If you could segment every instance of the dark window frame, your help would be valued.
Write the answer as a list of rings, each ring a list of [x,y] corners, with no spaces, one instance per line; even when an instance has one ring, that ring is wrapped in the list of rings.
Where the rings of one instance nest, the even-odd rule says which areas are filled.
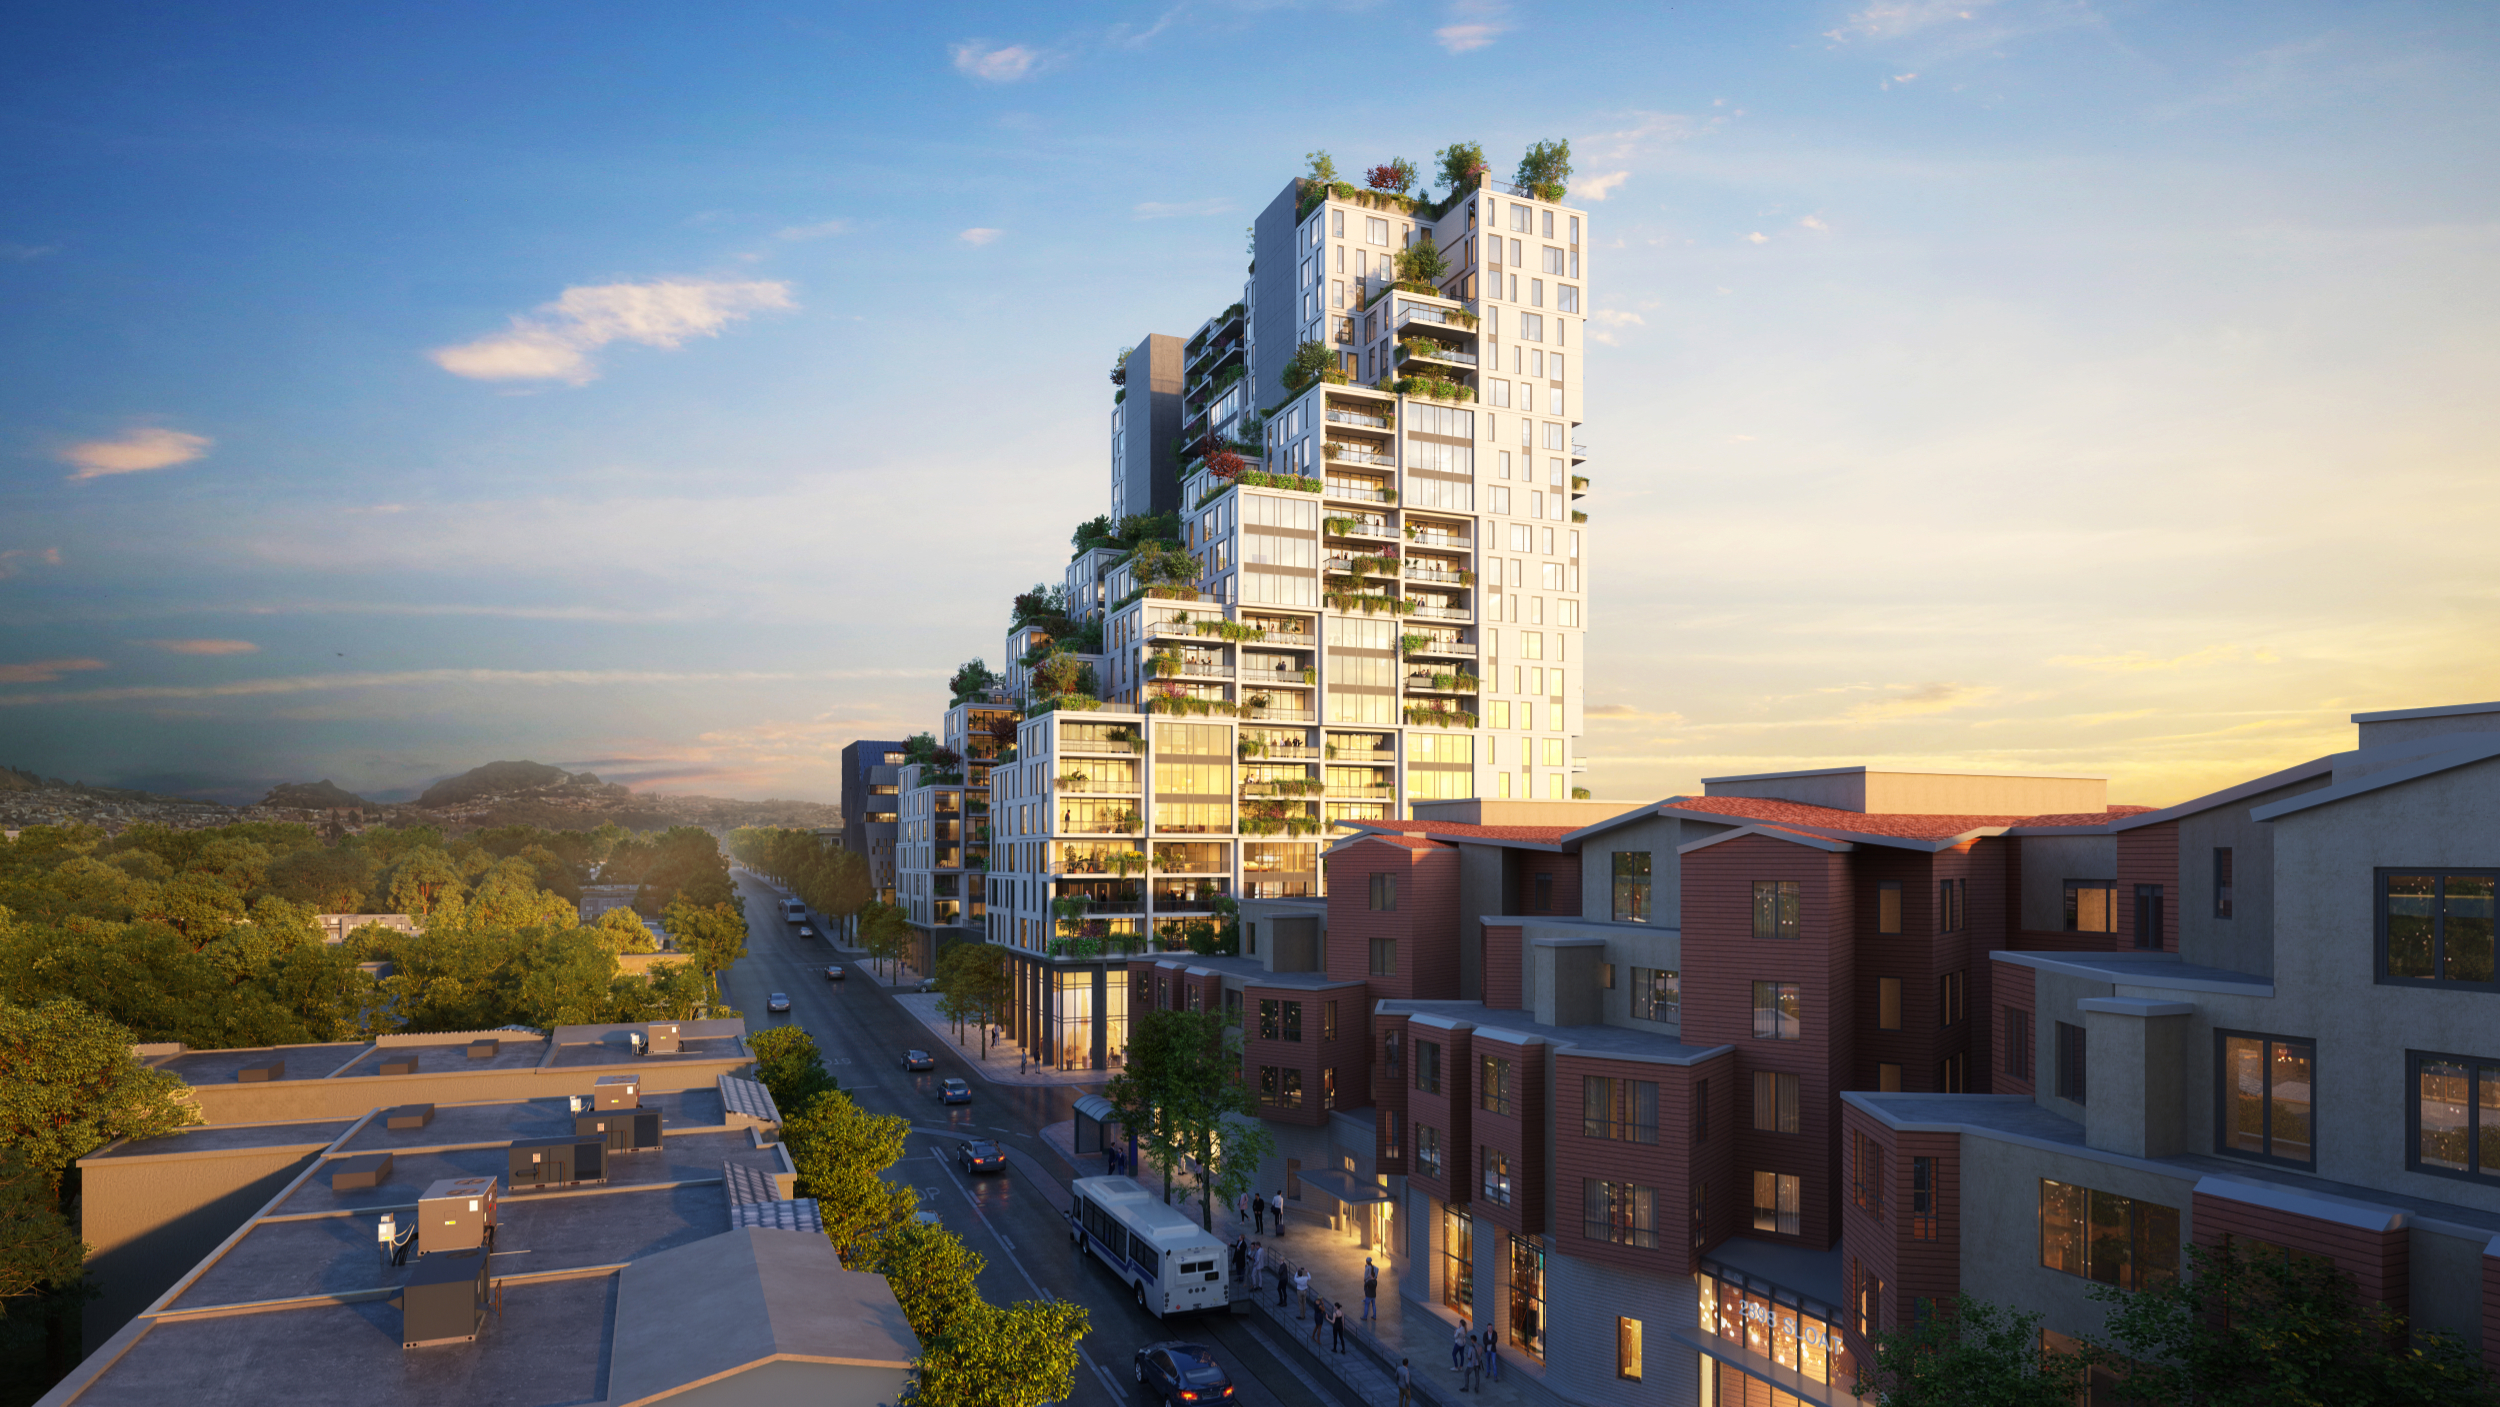
[[[1369,906],[1372,911],[1385,912],[1396,912],[1396,874],[1392,872],[1372,872],[1369,876]]]
[[[1930,1156],[1914,1156],[1912,1160],[1911,1183],[1910,1231],[1912,1239],[1933,1242],[1940,1238],[1937,1196],[1938,1159]]]
[[[2032,1082],[2036,1054],[2033,1031],[2033,1012],[2010,1005],[2005,1008],[2006,1023],[2006,1065],[2003,1073],[2027,1083]]]
[[[2066,878],[2062,882],[2062,931],[2073,932],[2115,933],[2117,925],[2117,884],[2115,880]],[[2101,929],[2085,929],[2080,926],[2080,909],[2077,894],[2082,889],[2097,889],[2106,892],[2105,913],[2109,927]]]
[[[2315,1172],[2318,1137],[2318,1043],[2315,1039],[2294,1037],[2265,1032],[2216,1028],[2214,1032],[2215,1107],[2214,1138],[2216,1155],[2259,1164]],[[2310,1155],[2306,1160],[2286,1158],[2272,1152],[2273,1098],[2273,1049],[2274,1045],[2297,1046],[2307,1049],[2310,1073]],[[2227,1053],[2230,1038],[2259,1040],[2267,1044],[2261,1055],[2266,1071],[2266,1085],[2261,1101],[2266,1152],[2256,1153],[2229,1146],[2231,1094]],[[2418,1097],[2411,1106],[2418,1119]],[[2408,1145],[2418,1151],[2418,1142]]]
[[[2235,862],[2234,847],[2218,846],[2212,848],[2212,878],[2214,894],[2212,917],[2217,920],[2230,920],[2234,918],[2235,878]]]
[[[2150,951],[2166,951],[2166,886],[2159,884],[2135,884],[2132,897],[2134,926],[2132,941],[2134,949]]]
[[[1795,880],[1755,880],[1752,884],[1751,936],[1757,940],[1778,941],[1796,941],[1802,938],[1802,882]]]
[[[1441,1072],[1442,1043],[1417,1039],[1413,1043],[1415,1088],[1424,1092],[1437,1095],[1443,1092]]]
[[[2088,1040],[2086,1026],[2061,1021],[2056,1023],[2055,1060],[2053,1092],[2057,1098],[2080,1104],[2088,1103]]]
[[[1877,883],[1876,932],[1885,936],[1900,935],[1903,931],[1904,917],[1903,884],[1897,880],[1884,880]]]
[[[2411,1049],[2406,1052],[2406,1170],[2487,1187],[2500,1186],[2500,1167],[2480,1167],[2480,1100],[2475,1097],[2475,1087],[2486,1069],[2500,1080],[2500,1057],[2479,1057]],[[2467,1088],[2463,1099],[2466,1167],[2458,1170],[2422,1161],[2421,1096],[2422,1067],[2427,1061],[2464,1066]]]
[[[2447,880],[2451,877],[2491,878],[2500,889],[2500,868],[2461,866],[2402,866],[2376,868],[2373,878],[2374,942],[2374,966],[2376,984],[2458,991],[2500,991],[2500,964],[2496,964],[2494,980],[2482,981],[2451,979],[2437,975],[2446,966]],[[2391,974],[2389,962],[2390,923],[2388,882],[2394,876],[2428,876],[2435,880],[2429,960],[2433,975],[2424,977]]]
[[[1751,983],[1754,1019],[1751,1038],[1760,1040],[1793,1041],[1803,1040],[1803,983],[1757,980]],[[1793,999],[1797,1028],[1794,1034],[1781,1034],[1779,1030],[1783,1003]],[[1772,1014],[1772,1032],[1764,1034],[1763,1015],[1766,1011]],[[1766,1007],[1762,999],[1767,989],[1771,1003]]]
[[[1647,923],[1651,921],[1653,851],[1619,851],[1610,853],[1612,921]]]

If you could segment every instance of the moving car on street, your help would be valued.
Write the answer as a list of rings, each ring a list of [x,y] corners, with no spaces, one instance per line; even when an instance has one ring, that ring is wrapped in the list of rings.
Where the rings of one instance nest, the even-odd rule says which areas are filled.
[[[958,1166],[967,1173],[979,1171],[1005,1171],[1007,1162],[1004,1149],[996,1141],[974,1140],[959,1145],[957,1155]]]
[[[791,1001],[787,994],[779,992],[774,992],[769,995],[767,1003],[767,1011],[773,1013],[785,1013],[791,1010]]]
[[[941,1081],[940,1099],[943,1104],[968,1104],[971,1100],[971,1092],[967,1082],[959,1078],[947,1077]]]
[[[1225,1370],[1217,1363],[1209,1347],[1189,1342],[1169,1342],[1142,1347],[1135,1355],[1136,1380],[1159,1402],[1170,1404],[1220,1402],[1231,1397],[1235,1390]]]
[[[827,980],[837,982],[845,980],[846,974],[844,968],[838,964],[830,964],[824,969],[824,974]]]
[[[934,1069],[934,1059],[928,1052],[917,1049],[909,1049],[902,1055],[902,1068],[908,1071],[925,1071]]]

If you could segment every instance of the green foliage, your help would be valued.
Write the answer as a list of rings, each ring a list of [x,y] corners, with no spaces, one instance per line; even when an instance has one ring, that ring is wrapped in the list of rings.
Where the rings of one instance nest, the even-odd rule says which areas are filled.
[[[877,1238],[864,1257],[867,1268],[886,1277],[914,1333],[926,1345],[959,1328],[986,1310],[976,1283],[986,1262],[943,1226],[914,1218],[908,1219]]]
[[[987,941],[949,944],[939,955],[934,976],[939,988],[941,1014],[959,1026],[968,1019],[986,1025],[995,1020],[998,1010],[1011,998],[1012,988],[1004,949]]]
[[[617,953],[647,954],[659,951],[659,946],[640,917],[631,908],[613,908],[603,913],[591,928]]]
[[[689,954],[704,972],[717,974],[745,955],[748,924],[740,907],[724,903],[698,905],[682,898],[668,907],[660,920],[679,951]]]
[[[950,680],[950,707],[971,701],[984,695],[1001,682],[999,676],[989,670],[982,658],[976,657],[961,665]]]
[[[1564,199],[1567,181],[1572,171],[1569,141],[1565,139],[1551,142],[1539,142],[1530,146],[1519,161],[1514,184],[1529,191],[1538,199],[1556,203]]]
[[[818,1094],[840,1087],[827,1070],[812,1038],[801,1026],[775,1026],[747,1036],[747,1046],[756,1058],[757,1076],[773,1097],[777,1108],[788,1110],[808,1108]]]
[[[635,904],[646,915],[656,917],[681,897],[698,906],[738,903],[717,839],[698,826],[677,826],[657,835],[626,835],[616,842],[598,873],[601,883],[634,883],[639,886]]]
[[[51,1181],[14,1148],[0,1147],[0,1319],[9,1316],[11,1302],[47,1289],[62,1289],[77,1283],[83,1275],[84,1262],[90,1251],[60,1209],[60,1199]]]
[[[132,1057],[133,1032],[74,1001],[56,1000],[34,1008],[0,1000],[0,1148],[10,1149],[51,1190],[74,1162],[115,1140],[152,1137],[205,1121],[186,1085],[174,1074],[142,1068]]]
[[[728,842],[731,854],[744,864],[783,885],[812,910],[837,919],[853,916],[871,897],[874,888],[865,858],[809,831],[783,828],[742,828],[732,832]]]
[[[361,912],[382,864],[371,850],[363,847],[343,845],[336,847],[299,850],[282,857],[270,867],[268,882],[272,891],[288,900],[309,906],[315,912],[344,913]]]
[[[1104,1089],[1124,1127],[1139,1139],[1141,1153],[1164,1174],[1168,1195],[1189,1159],[1199,1171],[1190,1180],[1200,1202],[1202,1225],[1212,1228],[1212,1207],[1248,1191],[1260,1161],[1274,1150],[1273,1138],[1258,1120],[1250,1092],[1240,1079],[1240,1059],[1227,1043],[1222,1013],[1155,1009],[1132,1016],[1126,1064]]]
[[[1403,195],[1413,188],[1419,173],[1414,164],[1400,157],[1371,169],[1366,175],[1366,183],[1372,190]]]
[[[783,1137],[798,1175],[799,1196],[817,1198],[826,1233],[846,1266],[863,1268],[872,1261],[874,1247],[882,1237],[914,1219],[917,1196],[907,1184],[888,1184],[879,1175],[901,1158],[910,1124],[902,1117],[868,1114],[840,1090],[823,1090],[794,1113],[783,1108]]]
[[[1080,1339],[1090,1330],[1090,1313],[1072,1300],[1024,1300],[1002,1308],[984,1307],[924,1347],[913,1399],[914,1407],[1022,1407],[1065,1400],[1073,1391]]]
[[[1299,392],[1336,365],[1336,355],[1325,342],[1307,341],[1298,345],[1282,372],[1282,381],[1288,390]]]
[[[1455,143],[1435,153],[1440,180],[1452,195],[1475,188],[1487,170],[1482,147],[1479,143]]]
[[[2080,1360],[2044,1351],[2039,1330],[2041,1314],[2010,1311],[1963,1295],[1950,1315],[1932,1314],[1911,1328],[1874,1334],[1874,1362],[1862,1368],[1852,1391],[1862,1396],[1879,1393],[1886,1407],[2073,1407],[2083,1386],[2085,1366]]]
[[[1448,272],[1449,266],[1446,258],[1436,246],[1428,229],[1418,230],[1414,243],[1395,254],[1394,259],[1399,278],[1435,287]]]
[[[857,932],[860,944],[874,961],[892,963],[907,951],[913,931],[901,907],[871,901],[860,910]]]
[[[1333,184],[1339,179],[1331,157],[1325,150],[1306,153],[1308,168],[1304,179],[1309,184],[1323,187]]]
[[[2193,1402],[2205,1407],[2393,1407],[2428,1402],[2488,1407],[2500,1398],[2474,1350],[2447,1332],[2409,1333],[2405,1317],[2381,1304],[2360,1302],[2352,1279],[2328,1260],[2263,1246],[2244,1253],[2227,1240],[2220,1248],[2188,1247],[2189,1275],[2133,1292],[2095,1285],[2091,1297],[2110,1306],[2104,1328],[2110,1342],[2087,1345],[2086,1358],[2123,1380],[2123,1392],[2154,1402]]]

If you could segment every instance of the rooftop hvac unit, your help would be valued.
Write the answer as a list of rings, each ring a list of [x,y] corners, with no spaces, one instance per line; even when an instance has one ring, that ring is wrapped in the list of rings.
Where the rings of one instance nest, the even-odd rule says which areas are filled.
[[[419,1253],[431,1256],[445,1252],[467,1250],[490,1244],[497,1219],[497,1180],[491,1177],[442,1180],[431,1184],[420,1198],[417,1223]]]
[[[606,1152],[615,1153],[658,1149],[661,1143],[659,1110],[634,1110],[579,1113],[574,1120],[575,1135],[586,1138],[593,1137],[602,1138]]]
[[[393,1155],[387,1151],[333,1160],[329,1164],[333,1192],[377,1188],[388,1182],[393,1162]]]
[[[683,1050],[679,1024],[674,1022],[653,1023],[648,1027],[647,1040],[647,1053],[658,1054],[678,1054]]]
[[[446,1255],[430,1255],[418,1263],[393,1303],[402,1310],[404,1349],[474,1341],[484,1326],[489,1296],[489,1256],[475,1249]]]
[[[513,1190],[544,1189],[579,1183],[605,1182],[603,1137],[577,1137],[557,1140],[513,1141],[508,1149],[508,1180]]]
[[[472,1060],[493,1059],[498,1056],[500,1048],[500,1040],[495,1038],[473,1039],[466,1048],[467,1057]]]
[[[435,1106],[429,1103],[390,1107],[384,1111],[386,1128],[392,1130],[416,1130],[426,1128],[433,1121]]]
[[[384,1057],[378,1064],[378,1073],[385,1076],[398,1075],[409,1075],[418,1073],[418,1058],[412,1054]]]
[[[238,1069],[236,1077],[239,1082],[266,1082],[284,1079],[285,1064],[282,1058],[263,1062],[244,1065]]]
[[[631,1075],[605,1075],[597,1078],[594,1088],[594,1108],[601,1111],[639,1108],[639,1078]]]

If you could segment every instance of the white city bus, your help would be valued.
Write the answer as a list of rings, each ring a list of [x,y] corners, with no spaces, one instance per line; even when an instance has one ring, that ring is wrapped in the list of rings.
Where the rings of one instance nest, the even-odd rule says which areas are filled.
[[[1075,1197],[1070,1236],[1133,1286],[1138,1304],[1155,1316],[1225,1308],[1229,1302],[1225,1278],[1226,1245],[1218,1236],[1201,1228],[1196,1219],[1166,1205],[1134,1179],[1124,1176],[1078,1178],[1072,1189]]]

